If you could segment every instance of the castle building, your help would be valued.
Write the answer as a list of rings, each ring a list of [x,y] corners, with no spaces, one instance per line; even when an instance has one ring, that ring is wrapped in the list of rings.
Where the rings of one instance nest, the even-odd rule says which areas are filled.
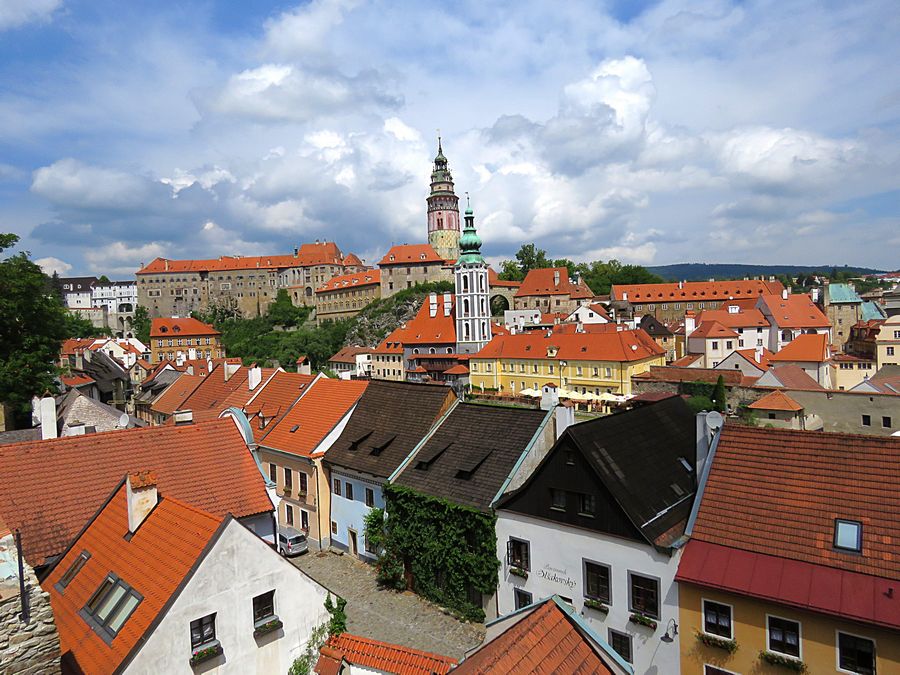
[[[481,240],[475,231],[473,210],[469,206],[465,213],[465,229],[459,242],[460,254],[454,267],[456,302],[456,330],[457,352],[463,354],[472,354],[481,350],[491,339],[491,316],[489,302],[489,287],[488,266],[481,253]]]
[[[453,179],[448,167],[448,161],[442,151],[441,140],[439,136],[438,152],[434,160],[434,167],[431,177],[431,191],[427,199],[428,243],[443,260],[455,261],[459,257],[460,226],[458,198],[455,193]]]

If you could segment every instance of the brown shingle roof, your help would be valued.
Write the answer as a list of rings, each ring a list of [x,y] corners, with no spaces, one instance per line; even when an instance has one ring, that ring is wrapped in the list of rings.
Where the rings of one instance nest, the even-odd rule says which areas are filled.
[[[265,482],[233,420],[223,419],[195,425],[152,427],[0,446],[0,513],[10,528],[21,528],[24,553],[32,566],[43,565],[46,559],[62,552],[127,472],[145,469],[156,470],[161,493],[181,499],[216,516],[223,516],[228,513],[241,517],[272,511],[272,506],[265,489]]]
[[[663,366],[651,366],[649,371],[632,376],[632,380],[672,382],[707,382],[715,384],[721,375],[726,386],[738,386],[742,383],[743,375],[739,370],[721,370],[698,368]]]

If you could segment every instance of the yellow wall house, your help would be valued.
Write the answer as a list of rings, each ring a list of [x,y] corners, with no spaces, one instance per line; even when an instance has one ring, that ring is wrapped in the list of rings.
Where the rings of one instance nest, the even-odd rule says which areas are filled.
[[[900,365],[900,315],[896,315],[888,318],[884,321],[876,338],[877,362],[877,366],[879,369],[887,365]]]
[[[783,675],[790,672],[872,674],[900,673],[900,483],[896,459],[900,454],[900,439],[752,427],[726,423],[701,476],[698,494],[686,533],[689,537],[678,568],[682,673],[688,675],[759,674]]]
[[[600,394],[606,392],[618,394],[631,394],[631,376],[650,370],[650,366],[665,366],[665,350],[658,345],[642,330],[618,330],[614,324],[607,324],[596,332],[565,332],[537,331],[496,337],[482,350],[470,358],[470,385],[473,391],[496,391],[502,394],[515,395],[524,389],[538,389],[550,381],[559,387],[585,393]]]

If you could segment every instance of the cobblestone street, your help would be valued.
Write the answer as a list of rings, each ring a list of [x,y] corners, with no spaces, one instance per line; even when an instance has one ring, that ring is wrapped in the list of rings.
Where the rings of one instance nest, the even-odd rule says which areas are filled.
[[[411,592],[400,593],[382,589],[377,585],[374,568],[347,555],[342,556],[327,552],[311,552],[291,559],[294,564],[329,589],[347,600],[348,632],[387,642],[395,643],[460,659],[467,650],[481,643],[484,635],[484,626],[461,622]]]

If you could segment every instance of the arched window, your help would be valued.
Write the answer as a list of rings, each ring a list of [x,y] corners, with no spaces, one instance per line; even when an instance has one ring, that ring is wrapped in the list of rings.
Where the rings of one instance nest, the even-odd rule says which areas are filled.
[[[464,341],[469,341],[470,339],[470,330],[468,322],[463,324],[463,329]]]
[[[484,284],[484,275],[479,274],[478,277],[479,282],[478,285],[480,293],[485,291]]]
[[[486,315],[486,302],[484,298],[480,298],[480,311],[482,315]]]
[[[464,297],[463,302],[463,315],[467,317],[470,315],[470,306],[469,299]]]
[[[452,354],[453,352],[453,348],[451,347],[446,348],[446,354]]]
[[[486,322],[482,321],[481,324],[481,334],[483,337],[487,335],[487,331]]]
[[[469,282],[468,275],[464,274],[463,276],[462,274],[462,291],[464,292],[468,292],[469,290]]]
[[[419,354],[419,350],[418,348],[414,348],[412,351],[413,354]]]
[[[434,347],[430,347],[432,348],[429,348],[429,354],[436,354],[436,350]]]

